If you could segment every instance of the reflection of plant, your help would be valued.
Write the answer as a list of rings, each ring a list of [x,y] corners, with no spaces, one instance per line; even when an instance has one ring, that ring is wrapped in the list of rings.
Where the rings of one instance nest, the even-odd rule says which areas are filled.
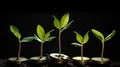
[[[81,48],[81,60],[83,63],[83,46],[86,42],[87,44],[87,42],[89,39],[89,37],[88,33],[90,32],[87,32],[84,36],[83,38],[78,32],[77,34],[76,30],[74,33],[76,33],[76,40],[80,43],[74,43],[70,44],[78,47],[80,46]]]
[[[20,56],[21,50],[21,43],[24,42],[28,42],[32,41],[34,37],[23,37],[25,38],[21,39],[21,34],[19,33],[19,29],[13,25],[10,25],[10,31],[18,38],[19,46],[17,59],[18,61]]]
[[[68,29],[73,21],[72,20],[69,24],[68,21],[69,23],[69,13],[67,13],[63,15],[60,21],[54,16],[53,15],[54,19],[54,26],[58,29],[59,29],[58,37],[59,49],[59,57],[61,53],[61,34],[64,30]]]
[[[39,57],[39,60],[43,56],[43,46],[46,41],[48,41],[48,42],[54,39],[55,37],[53,36],[50,37],[50,34],[53,30],[51,30],[49,32],[45,33],[45,31],[44,28],[41,25],[37,25],[37,35],[35,35],[35,40],[36,40],[41,43],[41,46],[40,46],[40,57]],[[38,35],[38,36],[37,36]]]
[[[92,33],[96,36],[96,39],[97,37],[100,41],[101,39],[102,45],[101,58],[102,62],[103,61],[103,57],[104,47],[104,43],[109,40],[114,36],[116,31],[114,29],[107,37],[103,37],[105,36],[99,31],[94,29],[91,29]]]

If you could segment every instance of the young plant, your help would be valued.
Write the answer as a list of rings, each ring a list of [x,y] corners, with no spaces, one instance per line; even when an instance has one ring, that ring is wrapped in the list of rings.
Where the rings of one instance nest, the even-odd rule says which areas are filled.
[[[114,29],[108,36],[104,37],[104,36],[100,31],[93,29],[91,29],[92,32],[95,36],[97,38],[101,41],[102,45],[101,57],[101,61],[105,61],[103,60],[104,50],[104,43],[109,40],[115,35],[116,31]]]
[[[12,25],[10,25],[10,31],[18,38],[19,46],[17,58],[16,60],[19,60],[21,52],[21,45],[22,47],[21,43],[24,42],[29,42],[33,40],[35,38],[31,36],[29,37],[25,37],[22,39],[21,40],[21,35],[18,28],[16,26]]]
[[[54,16],[53,15],[54,19],[54,26],[59,30],[58,37],[59,50],[59,57],[61,54],[61,49],[62,51],[61,46],[61,34],[64,30],[68,29],[73,21],[73,19],[70,23],[69,20],[69,13],[65,13],[61,18],[61,20],[59,20]],[[69,23],[68,24],[68,22],[69,22]]]
[[[83,47],[85,43],[88,43],[86,42],[90,39],[89,38],[88,32],[89,33],[88,31],[83,37],[78,33],[76,31],[74,32],[76,35],[76,39],[78,42],[79,43],[75,43],[75,42],[70,45],[73,45],[77,47],[81,47],[81,60],[83,63]]]
[[[51,41],[56,37],[54,36],[50,36],[50,33],[54,31],[55,30],[51,30],[46,33],[45,32],[44,28],[40,25],[37,25],[37,36],[36,34],[34,35],[35,37],[34,36],[35,40],[36,40],[41,43],[40,48],[40,52],[39,61],[43,56],[43,46],[45,42],[50,42]]]

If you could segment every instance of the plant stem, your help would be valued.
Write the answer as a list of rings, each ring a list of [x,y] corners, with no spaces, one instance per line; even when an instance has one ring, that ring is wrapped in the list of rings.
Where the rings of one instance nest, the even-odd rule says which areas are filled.
[[[81,46],[81,60],[83,63],[83,46]]]
[[[18,54],[17,59],[18,61],[20,56],[21,50],[21,42],[19,38],[18,42],[19,40],[19,45]]]
[[[40,46],[40,55],[39,60],[42,58],[43,54],[43,46],[44,42],[42,42]]]
[[[59,57],[61,54],[61,30],[59,30],[58,38],[59,48]]]
[[[101,56],[101,60],[103,61],[104,49],[104,43],[102,43],[102,47]]]

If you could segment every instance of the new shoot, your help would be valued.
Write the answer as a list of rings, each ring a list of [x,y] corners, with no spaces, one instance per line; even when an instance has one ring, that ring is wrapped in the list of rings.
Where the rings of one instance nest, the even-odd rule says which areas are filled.
[[[97,38],[101,41],[102,46],[101,55],[101,61],[104,61],[103,57],[104,55],[104,50],[105,42],[109,40],[115,35],[116,31],[117,30],[112,30],[112,32],[108,35],[105,37],[104,36],[101,32],[95,29],[91,29],[92,32],[95,36]]]

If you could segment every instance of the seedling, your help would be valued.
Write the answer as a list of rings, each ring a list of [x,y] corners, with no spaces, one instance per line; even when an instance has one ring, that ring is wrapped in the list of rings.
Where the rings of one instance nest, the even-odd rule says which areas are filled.
[[[25,37],[22,39],[21,40],[21,35],[18,28],[16,26],[12,25],[10,25],[10,31],[18,38],[19,46],[17,58],[16,60],[19,60],[21,52],[21,45],[22,47],[21,43],[24,42],[28,42],[32,41],[34,37],[30,36],[31,37]]]
[[[54,31],[55,30],[51,30],[46,33],[45,32],[44,28],[40,25],[37,25],[37,36],[35,33],[34,37],[35,35],[34,39],[41,43],[40,48],[40,52],[39,61],[43,56],[43,46],[45,42],[49,42],[51,41],[56,37],[54,36],[50,36],[50,33]]]
[[[77,47],[81,47],[81,58],[82,64],[84,60],[83,59],[83,48],[84,44],[88,42],[89,38],[88,32],[89,33],[88,31],[83,37],[79,34],[79,33],[75,31],[74,33],[76,34],[76,39],[78,42],[79,43],[75,43],[75,42],[70,45],[73,45]]]
[[[54,26],[59,30],[58,37],[59,50],[59,58],[61,55],[61,49],[62,51],[61,46],[61,33],[65,30],[67,30],[70,26],[72,24],[73,20],[70,22],[69,21],[69,13],[65,13],[61,18],[61,20],[59,20],[54,16],[53,15],[54,19]],[[69,23],[68,24],[68,22],[69,22]]]
[[[101,41],[102,45],[101,57],[101,61],[105,61],[103,60],[104,50],[104,46],[105,44],[104,43],[109,40],[115,35],[116,31],[117,30],[113,30],[108,36],[104,37],[104,36],[100,31],[93,29],[91,29],[92,32],[95,36],[97,38]]]

